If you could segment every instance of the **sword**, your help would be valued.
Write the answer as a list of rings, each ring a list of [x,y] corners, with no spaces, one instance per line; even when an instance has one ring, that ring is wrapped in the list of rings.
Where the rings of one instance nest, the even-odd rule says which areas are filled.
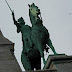
[[[7,1],[5,0],[5,1],[7,4],[11,12],[13,12],[9,5]]]

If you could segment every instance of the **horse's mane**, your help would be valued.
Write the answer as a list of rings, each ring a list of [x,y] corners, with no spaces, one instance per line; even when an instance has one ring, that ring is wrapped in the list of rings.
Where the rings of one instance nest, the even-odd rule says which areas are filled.
[[[29,10],[29,14],[30,20],[32,25],[34,25],[36,21],[35,22],[35,18],[30,11],[30,8]]]
[[[30,20],[32,25],[35,25],[35,23],[38,24],[36,23],[37,21],[36,22],[35,18],[30,11],[30,8],[29,10],[29,14]],[[37,16],[37,17],[40,22],[38,22],[39,24],[39,25],[43,25],[43,23],[42,18],[41,20],[39,16]]]

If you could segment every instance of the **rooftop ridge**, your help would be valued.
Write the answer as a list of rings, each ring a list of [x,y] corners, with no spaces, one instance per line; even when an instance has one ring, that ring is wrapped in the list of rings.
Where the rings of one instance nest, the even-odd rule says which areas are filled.
[[[0,27],[0,37],[4,36],[3,35]]]
[[[0,28],[0,45],[3,44],[12,44],[14,42],[12,42],[8,39],[5,37],[4,36]]]

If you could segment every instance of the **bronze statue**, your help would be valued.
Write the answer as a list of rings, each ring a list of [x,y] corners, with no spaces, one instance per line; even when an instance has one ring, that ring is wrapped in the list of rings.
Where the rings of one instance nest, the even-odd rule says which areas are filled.
[[[32,5],[29,5],[29,14],[30,20],[32,24],[31,37],[32,41],[34,44],[36,48],[38,48],[39,51],[41,56],[43,59],[44,65],[46,62],[44,58],[44,53],[43,52],[45,48],[46,50],[46,44],[51,48],[55,55],[56,54],[57,54],[54,48],[50,39],[48,31],[45,27],[44,25],[43,27],[43,23],[42,18],[41,18],[38,16],[42,13],[40,13],[40,9],[37,8],[39,7],[35,6],[34,2]]]
[[[45,49],[47,53],[50,46],[50,48],[51,48],[55,55],[56,54],[57,54],[54,48],[50,39],[49,33],[45,26],[43,26],[43,21],[42,21],[40,9],[38,9],[37,5],[36,7],[34,3],[31,5],[29,5],[29,14],[30,20],[32,24],[32,27],[31,27],[27,25],[25,25],[25,22],[23,18],[21,16],[18,20],[18,21],[15,20],[15,16],[13,11],[11,9],[9,5],[6,0],[5,0],[10,10],[11,10],[14,23],[16,25],[17,29],[17,33],[21,32],[22,36],[23,48],[21,56],[21,61],[23,65],[23,67],[24,67],[26,71],[33,70],[34,70],[35,67],[37,69],[35,70],[41,69],[41,56],[43,60],[43,63],[46,64],[46,62],[44,57],[44,53],[43,53]]]
[[[22,36],[23,48],[23,50],[21,56],[21,61],[26,71],[30,70],[34,70],[34,68],[39,69],[41,69],[41,57],[39,52],[37,48],[36,49],[33,43],[32,43],[31,39],[30,35],[31,37],[31,27],[27,25],[25,25],[25,23],[22,17],[18,19],[18,23],[15,19],[14,12],[12,12],[12,15],[14,23],[17,27],[17,33],[21,32]]]

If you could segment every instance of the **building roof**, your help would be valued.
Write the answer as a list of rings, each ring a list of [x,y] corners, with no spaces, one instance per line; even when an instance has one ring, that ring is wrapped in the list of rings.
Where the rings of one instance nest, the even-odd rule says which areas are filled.
[[[11,41],[4,37],[0,29],[0,45],[3,44],[13,44]]]

